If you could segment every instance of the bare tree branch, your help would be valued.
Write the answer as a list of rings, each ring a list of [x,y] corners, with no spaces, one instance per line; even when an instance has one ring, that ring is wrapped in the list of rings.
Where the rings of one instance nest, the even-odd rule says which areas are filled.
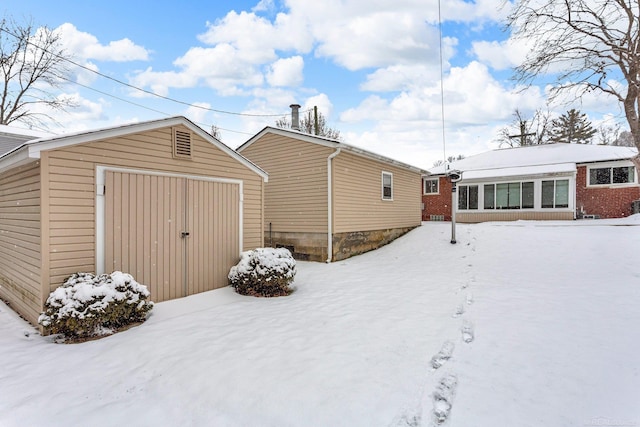
[[[3,18],[0,22],[0,77],[3,85],[0,97],[0,124],[8,124],[17,121],[41,127],[52,119],[49,115],[39,111],[41,106],[51,110],[64,110],[75,105],[72,98],[54,95],[53,90],[62,86],[70,74],[65,61],[69,57],[60,45],[59,35],[47,27],[35,28],[32,23],[20,24],[12,19]]]
[[[640,148],[640,123],[639,118],[640,98],[640,5],[638,0],[544,0],[517,0],[508,19],[508,26],[514,38],[528,42],[531,49],[523,63],[515,69],[514,80],[529,86],[539,77],[548,76],[555,78],[555,84],[551,93],[552,99],[563,93],[572,93],[576,98],[594,90],[612,96],[621,103],[636,147]],[[621,75],[627,85],[613,86],[608,82],[608,77]]]

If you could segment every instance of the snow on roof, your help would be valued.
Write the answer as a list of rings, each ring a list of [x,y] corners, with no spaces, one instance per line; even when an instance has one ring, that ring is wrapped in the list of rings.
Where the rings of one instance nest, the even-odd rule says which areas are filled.
[[[495,177],[503,177],[530,176],[555,174],[570,173],[577,171],[575,163],[561,163],[559,164],[542,165],[492,169],[472,170],[466,171],[463,175],[464,181],[479,179],[483,179]]]
[[[432,168],[429,172],[436,175],[445,173],[447,169],[455,169],[463,171],[486,171],[485,177],[496,176],[502,176],[501,172],[506,169],[521,168],[547,165],[576,164],[630,159],[638,154],[637,148],[583,144],[574,144],[558,143],[514,148],[498,149],[476,155],[450,163]],[[465,174],[463,178],[467,179],[472,174]]]
[[[0,125],[0,155],[8,152],[23,144],[26,141],[48,136],[52,135],[44,132],[31,130],[7,125]]]

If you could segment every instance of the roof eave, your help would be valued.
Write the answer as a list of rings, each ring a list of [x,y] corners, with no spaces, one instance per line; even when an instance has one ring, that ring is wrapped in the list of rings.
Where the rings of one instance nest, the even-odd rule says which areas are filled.
[[[340,148],[345,151],[398,167],[410,170],[416,173],[427,174],[430,172],[419,168],[360,148],[337,141],[331,140],[330,139],[293,130],[277,128],[267,126],[237,148],[236,151],[241,152],[247,148],[266,134],[269,133],[287,137],[291,137],[315,144],[335,149]]]
[[[177,116],[169,118],[91,131],[74,134],[42,138],[29,141],[0,157],[0,172],[4,171],[35,159],[40,158],[40,152],[73,145],[118,137],[134,133],[138,133],[171,126],[184,125],[204,139],[224,152],[260,176],[267,183],[269,175],[262,169],[234,150],[224,144],[183,116]]]

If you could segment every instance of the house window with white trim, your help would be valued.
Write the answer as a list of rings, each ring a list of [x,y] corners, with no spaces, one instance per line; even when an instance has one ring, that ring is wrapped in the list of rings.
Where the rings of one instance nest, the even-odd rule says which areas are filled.
[[[601,185],[620,184],[635,183],[635,168],[632,166],[623,166],[621,167],[614,167],[592,168],[589,169],[589,185]]]
[[[382,172],[382,200],[393,200],[393,174],[388,172]]]
[[[485,210],[501,209],[534,209],[534,182],[511,182],[509,183],[487,184],[483,186],[483,206]]]
[[[424,179],[423,180],[423,192],[425,195],[432,194],[438,194],[439,192],[439,179],[437,178],[426,178]]]
[[[462,185],[458,187],[458,210],[478,210],[478,185]]]
[[[542,180],[542,201],[541,208],[567,208],[569,205],[569,180]]]

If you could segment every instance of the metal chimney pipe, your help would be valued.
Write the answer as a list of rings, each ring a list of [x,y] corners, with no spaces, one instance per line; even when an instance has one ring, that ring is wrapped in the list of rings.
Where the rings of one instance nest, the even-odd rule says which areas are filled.
[[[292,119],[291,128],[298,131],[300,130],[299,117],[299,108],[302,107],[298,104],[291,104],[290,107],[292,111],[291,112]]]

